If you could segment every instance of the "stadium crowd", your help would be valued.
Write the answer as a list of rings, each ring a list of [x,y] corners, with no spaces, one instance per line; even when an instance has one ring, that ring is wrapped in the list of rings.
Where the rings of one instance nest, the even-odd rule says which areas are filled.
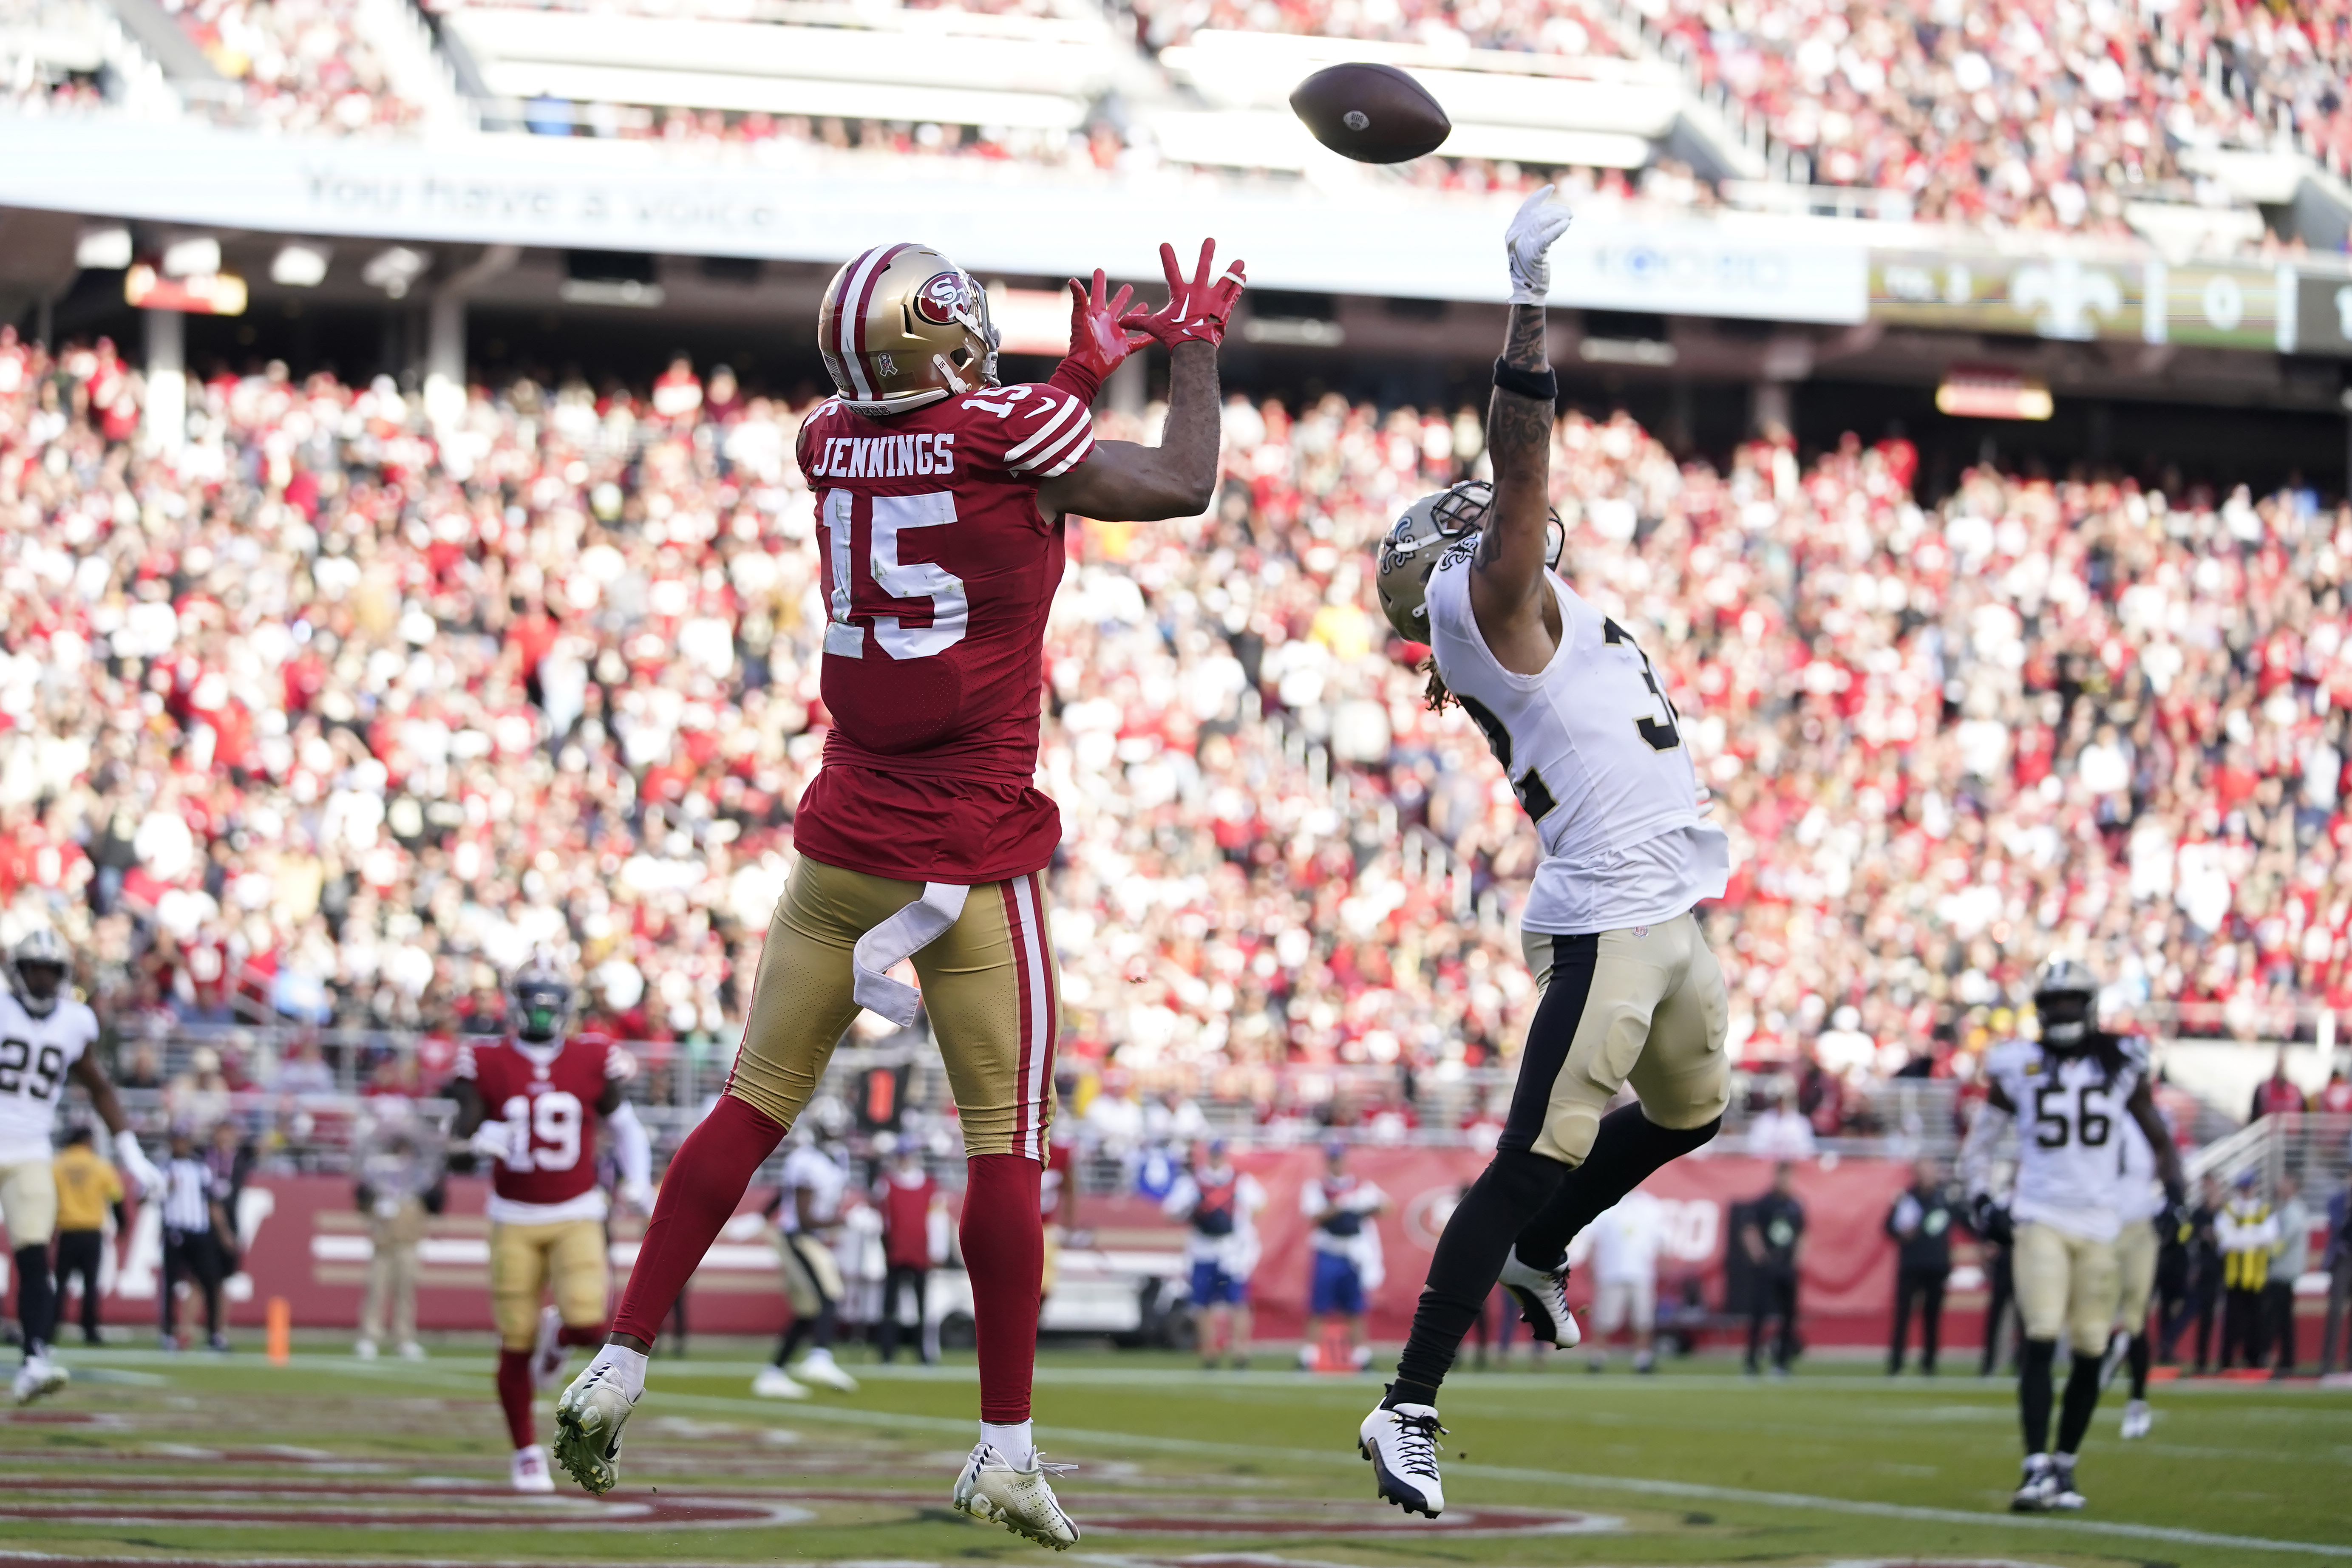
[[[186,1021],[278,1019],[422,1029],[434,1040],[498,1021],[499,977],[541,944],[575,954],[598,1023],[645,1046],[656,1084],[677,1051],[721,1061],[791,846],[793,807],[822,749],[812,503],[792,460],[797,407],[680,361],[647,390],[518,382],[474,393],[460,423],[436,434],[389,379],[359,388],[271,367],[190,384],[189,439],[175,456],[144,451],[139,376],[106,341],[50,355],[0,334],[0,902],[9,931],[52,920],[77,942],[134,1085],[155,1075],[138,1042]],[[1920,506],[1907,443],[1848,441],[1807,465],[1780,439],[1746,444],[1725,469],[1676,459],[1629,417],[1566,415],[1554,460],[1571,577],[1654,651],[1737,851],[1734,886],[1711,921],[1731,970],[1735,1049],[1757,1064],[1808,1062],[1808,1106],[1834,1132],[1891,1072],[1963,1075],[2032,962],[2060,945],[2089,956],[2126,1013],[2196,1031],[2277,1038],[2296,1029],[2295,995],[2347,1009],[2352,890],[2341,787],[2352,669],[2342,591],[2352,519],[2295,492],[2263,497],[1972,471],[1940,506]],[[1297,411],[1237,396],[1227,408],[1224,489],[1208,517],[1158,528],[1078,524],[1045,657],[1051,700],[1039,768],[1066,821],[1053,887],[1073,1065],[1284,1111],[1318,1071],[1359,1065],[1431,1083],[1512,1051],[1531,998],[1507,917],[1534,864],[1535,840],[1468,722],[1424,706],[1417,651],[1392,643],[1370,601],[1370,547],[1406,501],[1476,466],[1476,414],[1322,401]],[[306,1050],[275,1061],[215,1056],[207,1092],[306,1083],[325,1071]],[[445,1057],[388,1057],[383,1087],[414,1089]],[[1360,1108],[1409,1119],[1401,1089]]]

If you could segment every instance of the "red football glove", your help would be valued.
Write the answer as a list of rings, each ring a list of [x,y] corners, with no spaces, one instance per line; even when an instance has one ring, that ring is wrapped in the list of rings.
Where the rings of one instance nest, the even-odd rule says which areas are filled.
[[[1231,310],[1246,283],[1242,261],[1232,262],[1223,274],[1212,281],[1214,240],[1203,242],[1195,277],[1188,282],[1183,276],[1171,246],[1162,243],[1160,254],[1171,296],[1168,304],[1157,312],[1132,311],[1121,319],[1120,326],[1146,333],[1171,350],[1180,343],[1201,341],[1214,346],[1222,340]]]
[[[1106,299],[1106,277],[1099,267],[1093,272],[1091,288],[1076,278],[1068,279],[1072,306],[1069,361],[1093,376],[1097,382],[1107,379],[1132,351],[1151,340],[1148,334],[1127,331],[1122,325],[1134,292],[1131,287],[1123,284],[1116,295]]]

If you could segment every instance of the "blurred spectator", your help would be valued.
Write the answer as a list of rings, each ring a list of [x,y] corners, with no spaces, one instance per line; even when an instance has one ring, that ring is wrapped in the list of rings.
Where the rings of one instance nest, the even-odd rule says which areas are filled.
[[[2302,1197],[2300,1181],[2293,1173],[2283,1173],[2277,1180],[2274,1215],[2277,1235],[2273,1246],[2270,1270],[2263,1288],[2263,1305],[2275,1376],[2293,1376],[2298,1363],[2294,1299],[2295,1287],[2310,1268],[2311,1212]]]
[[[1638,1188],[1592,1220],[1591,1262],[1595,1287],[1588,1343],[1589,1369],[1596,1373],[1607,1368],[1610,1341],[1622,1332],[1632,1340],[1633,1371],[1646,1375],[1654,1371],[1654,1338],[1656,1322],[1657,1261],[1664,1237],[1664,1207],[1654,1196]]]
[[[1384,1261],[1376,1218],[1389,1205],[1385,1192],[1347,1169],[1348,1145],[1335,1139],[1324,1145],[1325,1171],[1301,1184],[1299,1209],[1310,1225],[1310,1266],[1307,1337],[1301,1347],[1302,1365],[1337,1371],[1339,1357],[1349,1368],[1369,1365],[1371,1353],[1364,1335],[1369,1296],[1384,1280]]]
[[[1748,1133],[1747,1152],[1753,1157],[1779,1161],[1810,1159],[1815,1152],[1814,1132],[1811,1121],[1798,1109],[1796,1090],[1784,1089],[1777,1095],[1771,1106],[1753,1118]]]
[[[1759,1361],[1767,1320],[1778,1319],[1778,1332],[1772,1353],[1772,1375],[1787,1377],[1797,1351],[1796,1328],[1799,1305],[1799,1258],[1806,1222],[1805,1210],[1793,1193],[1793,1166],[1784,1160],[1775,1166],[1771,1188],[1753,1204],[1738,1239],[1753,1269],[1745,1370],[1752,1376],[1761,1372]]]
[[[2225,1372],[2241,1360],[2249,1370],[2261,1366],[2267,1345],[2264,1293],[2280,1230],[2275,1214],[2259,1190],[2259,1174],[2250,1167],[2237,1176],[2234,1192],[2215,1220],[2215,1240],[2221,1255],[2223,1305],[2220,1368]]]
[[[885,1364],[894,1361],[903,1332],[900,1321],[902,1292],[910,1293],[916,1325],[919,1360],[927,1366],[938,1361],[938,1346],[928,1312],[928,1281],[930,1269],[940,1260],[933,1253],[932,1231],[946,1206],[938,1183],[925,1170],[920,1146],[910,1140],[898,1145],[876,1190],[875,1203],[881,1216],[885,1269],[879,1312],[878,1354]]]
[[[376,1106],[363,1134],[354,1160],[357,1207],[367,1218],[372,1251],[354,1354],[362,1360],[373,1360],[387,1334],[403,1359],[420,1359],[425,1354],[416,1338],[417,1257],[430,1215],[439,1212],[443,1199],[444,1164],[439,1137],[400,1102],[388,1102]]]
[[[1958,1215],[1955,1196],[1937,1161],[1923,1158],[1915,1165],[1912,1183],[1892,1205],[1883,1228],[1897,1248],[1895,1307],[1887,1369],[1889,1376],[1900,1375],[1905,1359],[1909,1322],[1916,1303],[1920,1322],[1921,1374],[1936,1375],[1944,1295],[1951,1270],[1950,1236]]]
[[[2328,1278],[2321,1343],[2319,1374],[2324,1376],[2336,1371],[2339,1343],[2346,1349],[2348,1360],[2352,1360],[2352,1172],[2347,1172],[2339,1186],[2327,1197],[2326,1241],[2321,1263]],[[2348,1337],[2339,1342],[2339,1331]]]
[[[2199,1202],[2186,1218],[2187,1294],[2164,1322],[2158,1360],[2174,1364],[2180,1335],[2193,1319],[2196,1329],[2194,1371],[2202,1375],[2211,1364],[2213,1332],[2222,1299],[2224,1266],[2218,1236],[2223,1201],[2217,1181],[2207,1179]]]
[[[2328,1081],[2313,1099],[2312,1109],[2319,1113],[2333,1115],[2352,1115],[2352,1077],[2347,1077],[2345,1068],[2339,1064],[2332,1069]]]
[[[1246,1368],[1251,1343],[1250,1279],[1259,1258],[1259,1248],[1254,1217],[1267,1201],[1261,1183],[1233,1166],[1224,1140],[1210,1140],[1195,1144],[1189,1166],[1177,1178],[1162,1203],[1163,1211],[1187,1227],[1186,1258],[1191,1270],[1190,1290],[1203,1370],[1213,1370],[1222,1353],[1236,1371]]]
[[[2258,1086],[2253,1098],[2250,1119],[2257,1120],[2267,1115],[2292,1115],[2302,1113],[2307,1108],[2305,1095],[2287,1075],[2286,1051],[2283,1048],[2277,1054],[2273,1073]]]
[[[87,1345],[103,1343],[100,1326],[106,1220],[111,1214],[118,1235],[127,1231],[123,1186],[112,1163],[95,1153],[92,1130],[85,1124],[68,1130],[52,1165],[57,1196],[54,1316],[61,1326],[68,1284],[79,1281],[82,1339]]]
[[[278,1092],[293,1095],[332,1094],[338,1088],[332,1071],[324,1061],[318,1043],[307,1039],[297,1042],[291,1055],[282,1060],[271,1086]]]

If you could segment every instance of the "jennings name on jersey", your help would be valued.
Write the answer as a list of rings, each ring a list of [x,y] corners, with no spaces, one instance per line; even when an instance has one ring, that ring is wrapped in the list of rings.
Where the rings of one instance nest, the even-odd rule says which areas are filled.
[[[901,880],[980,883],[1026,874],[1046,865],[1061,836],[1057,808],[1033,786],[1039,741],[1043,632],[1065,560],[1060,520],[1040,514],[1037,486],[1083,462],[1094,446],[1087,407],[1057,385],[1040,383],[991,388],[877,420],[829,399],[802,424],[798,462],[817,498],[827,607],[821,695],[833,721],[823,766],[805,793],[794,825],[797,848],[827,864]]]
[[[0,1167],[35,1162],[46,1165],[52,1157],[51,1134],[57,1108],[62,1096],[68,1071],[98,1037],[99,1026],[89,1007],[62,997],[46,1018],[33,1017],[14,993],[0,988]]]
[[[534,1224],[605,1218],[608,1203],[597,1182],[592,1123],[609,1082],[627,1081],[636,1071],[635,1060],[621,1046],[600,1034],[582,1034],[559,1044],[537,1045],[511,1040],[460,1045],[455,1067],[456,1077],[475,1082],[491,1122],[507,1124],[508,1154],[492,1166],[493,1190],[485,1210],[495,1223]]]
[[[2039,1042],[2018,1039],[1997,1047],[1986,1058],[1986,1073],[2013,1107],[2018,1138],[2017,1175],[2010,1210],[2018,1224],[2038,1223],[2094,1242],[2115,1239],[2127,1216],[2119,1210],[2125,1158],[2124,1126],[2132,1118],[2126,1103],[2149,1072],[2147,1043],[2139,1038],[2094,1034],[2090,1050],[2063,1054],[2049,1051]]]
[[[1469,590],[1475,546],[1466,541],[1444,553],[1425,592],[1433,656],[1440,678],[1483,731],[1538,833],[1543,852],[1523,916],[1524,929],[1544,935],[1577,936],[1662,923],[1724,893],[1728,874],[1727,835],[1698,815],[1696,771],[1656,673],[1633,639],[1549,570],[1544,578],[1562,611],[1562,641],[1543,673],[1526,676],[1504,669],[1488,648],[1473,615]]]

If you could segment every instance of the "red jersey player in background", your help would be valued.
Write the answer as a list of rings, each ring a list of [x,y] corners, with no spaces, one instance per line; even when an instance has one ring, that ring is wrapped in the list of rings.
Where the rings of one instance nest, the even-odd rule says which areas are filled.
[[[803,422],[797,456],[818,501],[827,614],[821,691],[835,725],[794,823],[799,857],[768,931],[744,1035],[725,1095],[677,1152],[606,1346],[558,1402],[557,1458],[592,1492],[611,1489],[621,1427],[642,1392],[648,1351],[674,1301],[765,1158],[793,1123],[860,1006],[910,1026],[918,994],[886,972],[911,956],[958,1108],[969,1167],[960,1234],[974,1295],[982,1432],[953,1487],[954,1506],[1056,1550],[1078,1539],[1037,1460],[1029,1419],[1044,1245],[1038,1199],[1053,1099],[1058,987],[1040,877],[1061,837],[1057,808],[1033,786],[1040,731],[1043,631],[1065,560],[1065,515],[1139,522],[1201,514],[1214,494],[1220,427],[1215,349],[1244,281],[1239,263],[1216,277],[1211,244],[1190,281],[1163,245],[1170,303],[1148,315],[1073,280],[1073,352],[1046,383],[999,386],[984,293],[940,252],[902,243],[864,252],[834,277],[820,308],[817,338],[839,392]],[[1171,348],[1172,383],[1160,446],[1095,441],[1088,409],[1102,378],[1149,338]]]
[[[606,1332],[609,1278],[605,1194],[597,1184],[591,1113],[602,1119],[614,1140],[623,1200],[643,1212],[652,1207],[649,1140],[623,1091],[637,1066],[629,1052],[601,1033],[565,1034],[573,1011],[573,988],[552,966],[536,960],[517,972],[509,987],[506,1038],[460,1046],[450,1092],[458,1107],[453,1132],[488,1167],[492,1305],[502,1345],[496,1385],[513,1444],[509,1479],[518,1492],[552,1491],[546,1453],[534,1440],[533,1396],[560,1379],[570,1347],[597,1345]]]

